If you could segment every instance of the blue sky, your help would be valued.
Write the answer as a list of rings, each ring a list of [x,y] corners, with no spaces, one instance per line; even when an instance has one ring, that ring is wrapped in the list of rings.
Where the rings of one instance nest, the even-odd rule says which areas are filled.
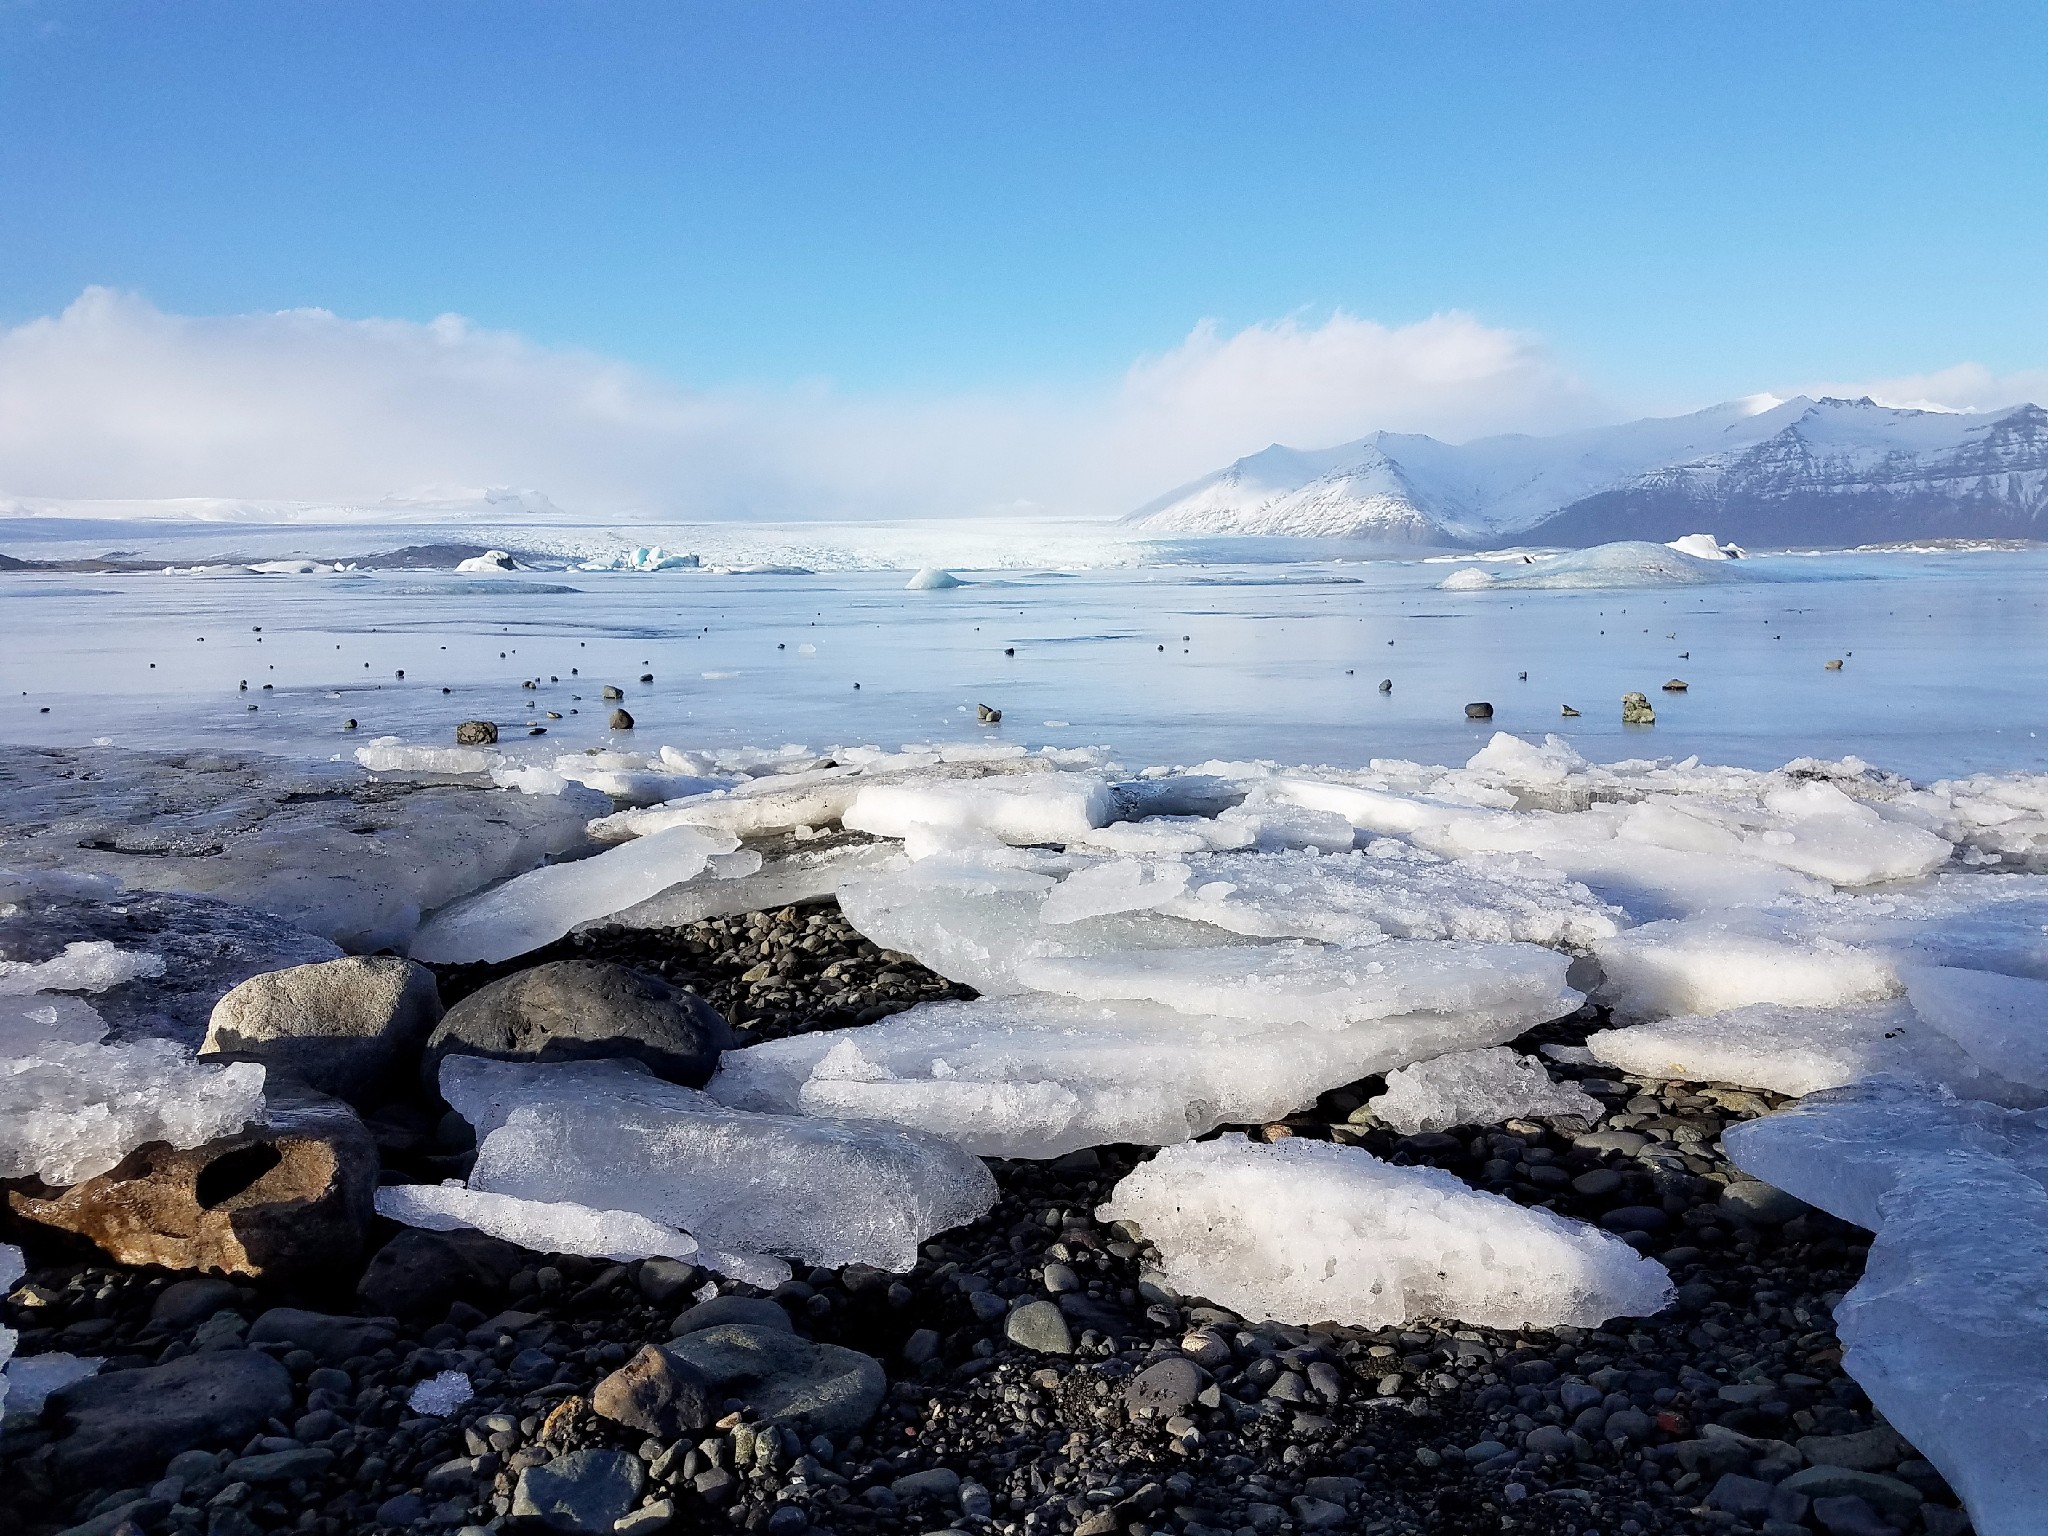
[[[1614,411],[1682,409],[1753,390],[1932,373],[1965,362],[2008,376],[2048,364],[2047,6],[1992,4],[1061,4],[310,0],[0,0],[0,326],[59,313],[91,284],[139,295],[168,315],[216,316],[304,307],[423,322],[448,311],[546,347],[589,349],[690,389],[779,391],[817,380],[841,394],[935,398],[1092,388],[1213,320],[1222,331],[1343,312],[1400,328],[1452,310],[1529,338]]]

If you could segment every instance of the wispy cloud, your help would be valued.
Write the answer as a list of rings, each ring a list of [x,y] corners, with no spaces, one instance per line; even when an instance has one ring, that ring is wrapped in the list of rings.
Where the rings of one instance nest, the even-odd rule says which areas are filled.
[[[614,516],[803,518],[993,513],[1022,506],[1050,514],[1113,514],[1271,441],[1320,447],[1382,427],[1464,437],[1492,431],[1554,429],[1599,419],[1595,398],[1534,338],[1454,312],[1395,327],[1340,312],[1318,320],[1291,318],[1229,331],[1211,322],[1090,390],[935,397],[857,395],[817,386],[778,391],[694,390],[595,353],[550,348],[449,315],[428,323],[341,317],[320,309],[207,318],[167,314],[139,296],[95,287],[60,314],[0,332],[0,491],[26,496],[81,498],[204,496],[359,503],[422,486],[532,485],[571,510]]]

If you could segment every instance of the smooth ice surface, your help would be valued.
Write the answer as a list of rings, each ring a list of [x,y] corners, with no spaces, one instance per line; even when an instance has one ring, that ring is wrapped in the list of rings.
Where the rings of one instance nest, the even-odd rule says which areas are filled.
[[[1554,1081],[1537,1060],[1502,1046],[1447,1054],[1386,1073],[1387,1091],[1366,1102],[1377,1117],[1402,1134],[1442,1130],[1458,1125],[1491,1124],[1514,1118],[1581,1117],[1590,1124],[1602,1118],[1604,1107],[1576,1085]]]
[[[1770,934],[1707,919],[1652,923],[1599,943],[1595,948],[1606,978],[1602,993],[1620,1019],[1633,1021],[1689,1014],[1713,1013],[1761,1002],[1821,1008],[1884,999],[1900,991],[1895,967],[1886,957],[1819,934]]]
[[[932,1132],[982,1156],[1050,1158],[1084,1147],[1118,1143],[1163,1145],[1204,1134],[1220,1125],[1264,1122],[1284,1116],[1330,1089],[1443,1050],[1497,1043],[1562,1011],[1554,1000],[1516,1012],[1395,1015],[1335,1030],[1300,1025],[1265,1027],[1138,1003],[1094,1004],[1030,993],[1022,996],[922,1004],[868,1026],[788,1037],[726,1053],[706,1092],[739,1108],[892,1121]]]
[[[672,928],[710,918],[768,910],[836,894],[845,881],[864,875],[890,872],[906,863],[899,849],[892,843],[845,843],[815,850],[800,848],[765,858],[750,848],[712,858],[707,869],[712,878],[692,880],[583,926]],[[743,860],[753,860],[753,869],[738,868]]]
[[[1554,1017],[1578,1007],[1580,996],[1566,987],[1567,957],[1535,945],[1389,941],[1366,949],[1346,949],[1296,942],[1245,947],[1166,949],[1025,959],[1017,964],[1016,977],[1028,987],[1091,1001],[1149,1001],[1189,1013],[1207,1013],[1271,1024],[1305,1024],[1332,1029],[1390,1015],[1418,1012],[1525,1015],[1532,1009],[1555,1007]]]
[[[621,1262],[656,1256],[687,1260],[695,1255],[699,1246],[691,1236],[632,1212],[594,1208],[566,1201],[532,1201],[451,1184],[434,1185],[382,1185],[376,1191],[375,1202],[378,1213],[402,1224],[433,1230],[473,1228],[538,1253],[569,1253]]]
[[[706,1096],[613,1061],[531,1065],[452,1055],[442,1065],[443,1096],[478,1130],[481,1142],[469,1187],[533,1201],[561,1201],[632,1212],[691,1234],[707,1248],[787,1255],[828,1267],[857,1262],[907,1271],[926,1237],[982,1216],[997,1198],[993,1180],[982,1162],[941,1139],[897,1127],[735,1111]]]
[[[16,1356],[6,1362],[4,1387],[0,1387],[0,1401],[10,1419],[32,1422],[39,1416],[49,1395],[55,1391],[96,1374],[103,1362],[103,1357],[77,1356],[60,1350],[32,1356]]]
[[[432,963],[498,962],[541,947],[577,926],[629,908],[702,873],[712,856],[731,853],[739,846],[735,838],[690,827],[675,827],[628,842],[587,859],[537,869],[431,916],[414,938],[410,952],[414,959]]]
[[[1442,1169],[1388,1165],[1359,1149],[1294,1137],[1264,1146],[1230,1135],[1166,1149],[1117,1184],[1099,1218],[1134,1221],[1160,1252],[1165,1276],[1177,1289],[1251,1317],[1303,1324],[1331,1321],[1361,1326],[1396,1326],[1413,1319],[1454,1320],[1485,1327],[1595,1327],[1613,1317],[1653,1315],[1672,1298],[1672,1284],[1664,1267],[1599,1229],[1475,1190]]]
[[[441,1371],[416,1383],[408,1397],[408,1407],[413,1413],[440,1417],[448,1417],[474,1396],[473,1384],[465,1372],[450,1369]]]
[[[0,961],[0,996],[18,996],[40,992],[102,992],[135,979],[158,976],[166,969],[163,957],[143,950],[125,949],[107,941],[73,941],[57,957],[41,962]]]
[[[1900,971],[1914,1013],[1950,1039],[1986,1071],[2048,1095],[2048,982],[1960,968],[1912,965]]]
[[[1891,1423],[1934,1463],[1962,1497],[1976,1529],[1990,1536],[2032,1536],[2048,1503],[2048,1154],[2048,1111],[2016,1112],[1894,1082],[1878,1082],[1816,1095],[1779,1114],[1729,1128],[1723,1141],[1737,1166],[1876,1234],[1863,1277],[1835,1309],[1845,1366]]]
[[[1056,772],[961,781],[911,782],[872,785],[862,789],[840,819],[845,828],[900,839],[919,829],[947,832],[981,832],[1013,845],[1066,844],[1111,821],[1114,808],[1106,780],[1094,774]]]
[[[107,1033],[106,1021],[84,1000],[65,994],[0,995],[0,1060],[35,1054],[43,1045],[56,1043],[90,1045],[99,1043]]]
[[[123,1045],[48,1043],[31,1055],[0,1060],[0,1179],[38,1176],[53,1187],[73,1184],[113,1168],[128,1152],[152,1140],[187,1149],[237,1129],[262,1111],[264,1068],[253,1063],[212,1064],[196,1061],[182,1048],[166,1040],[146,1039]]]
[[[1975,1058],[1946,1033],[1929,1025],[1905,999],[1828,1007],[1804,1007],[1773,1003],[1753,1004],[1703,1016],[1681,1016],[1592,1033],[1586,1045],[1599,1061],[1627,1072],[1657,1078],[1732,1083],[1800,1097],[1887,1074],[1946,1087],[1961,1096],[2023,1106],[2048,1101],[2048,1094],[2008,1079]]]

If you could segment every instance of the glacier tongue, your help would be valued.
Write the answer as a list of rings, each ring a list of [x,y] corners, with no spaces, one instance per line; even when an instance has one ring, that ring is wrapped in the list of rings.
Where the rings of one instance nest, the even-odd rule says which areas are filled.
[[[1818,1094],[1784,1112],[1728,1129],[1723,1141],[1737,1166],[1876,1234],[1864,1276],[1835,1309],[1845,1366],[1887,1418],[1931,1460],[1964,1499],[1976,1529],[1988,1536],[2032,1536],[2048,1503],[2048,1110],[2019,1113],[1888,1080]]]
[[[1568,994],[1534,999],[1524,1009],[1394,1015],[1335,1030],[1302,1025],[1263,1026],[1138,1003],[1094,1004],[1040,995],[923,1004],[872,1025],[767,1042],[726,1054],[706,1093],[739,1108],[890,1121],[933,1132],[983,1156],[1050,1158],[1085,1147],[1117,1143],[1169,1145],[1229,1124],[1261,1123],[1282,1117],[1328,1090],[1416,1059],[1504,1040],[1575,1006]]]
[[[1442,1169],[1393,1166],[1357,1149],[1293,1137],[1263,1146],[1230,1135],[1165,1149],[1120,1182],[1097,1213],[1102,1221],[1133,1221],[1160,1252],[1166,1278],[1178,1289],[1255,1319],[1384,1327],[1419,1319],[1454,1320],[1485,1327],[1595,1327],[1616,1316],[1651,1316],[1669,1302],[1674,1291],[1665,1267],[1599,1229],[1473,1189]]]
[[[709,1248],[789,1255],[825,1267],[859,1262],[899,1271],[914,1265],[919,1244],[935,1233],[976,1220],[996,1201],[995,1182],[981,1161],[940,1139],[900,1127],[733,1110],[706,1095],[662,1081],[631,1062],[603,1061],[535,1065],[456,1055],[443,1061],[440,1086],[449,1103],[475,1127],[481,1140],[469,1188],[534,1202],[564,1202],[601,1211],[625,1211],[687,1233]]]

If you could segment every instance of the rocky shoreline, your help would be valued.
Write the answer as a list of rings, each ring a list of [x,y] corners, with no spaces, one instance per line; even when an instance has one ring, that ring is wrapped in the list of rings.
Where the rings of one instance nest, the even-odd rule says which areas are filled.
[[[111,1265],[74,1241],[15,1219],[30,1270],[0,1310],[28,1357],[57,1349],[107,1358],[98,1383],[149,1370],[150,1394],[74,1388],[53,1424],[11,1420],[0,1440],[0,1509],[28,1536],[509,1529],[883,1533],[945,1530],[1085,1536],[1297,1532],[1725,1533],[1956,1536],[1970,1527],[1937,1472],[1879,1419],[1841,1366],[1829,1309],[1861,1274],[1869,1234],[1742,1178],[1719,1152],[1720,1129],[1781,1101],[1724,1085],[1664,1082],[1547,1061],[1553,1076],[1580,1081],[1608,1110],[1597,1125],[1521,1121],[1399,1137],[1361,1108],[1378,1079],[1338,1089],[1253,1137],[1316,1136],[1447,1169],[1474,1186],[1602,1224],[1669,1265],[1679,1298],[1662,1316],[1591,1330],[1301,1328],[1243,1320],[1165,1285],[1139,1233],[1094,1219],[1114,1183],[1150,1153],[1118,1146],[1042,1162],[991,1160],[1002,1198],[985,1219],[927,1242],[912,1272],[812,1269],[768,1294],[667,1259],[622,1263],[528,1252],[480,1235],[374,1226],[368,1267],[277,1285]],[[712,1002],[746,1042],[859,1023],[966,990],[859,937],[828,902],[665,930],[599,929],[504,965],[439,968],[444,1002],[549,959],[600,959],[651,972]],[[366,1117],[389,1177],[460,1177],[467,1152],[433,1104],[398,1102]],[[676,1384],[662,1374],[677,1350],[700,1365],[737,1339],[760,1358]],[[1604,1020],[1590,1007],[1517,1043],[1573,1045]],[[425,1388],[452,1371],[468,1378],[466,1401]]]

